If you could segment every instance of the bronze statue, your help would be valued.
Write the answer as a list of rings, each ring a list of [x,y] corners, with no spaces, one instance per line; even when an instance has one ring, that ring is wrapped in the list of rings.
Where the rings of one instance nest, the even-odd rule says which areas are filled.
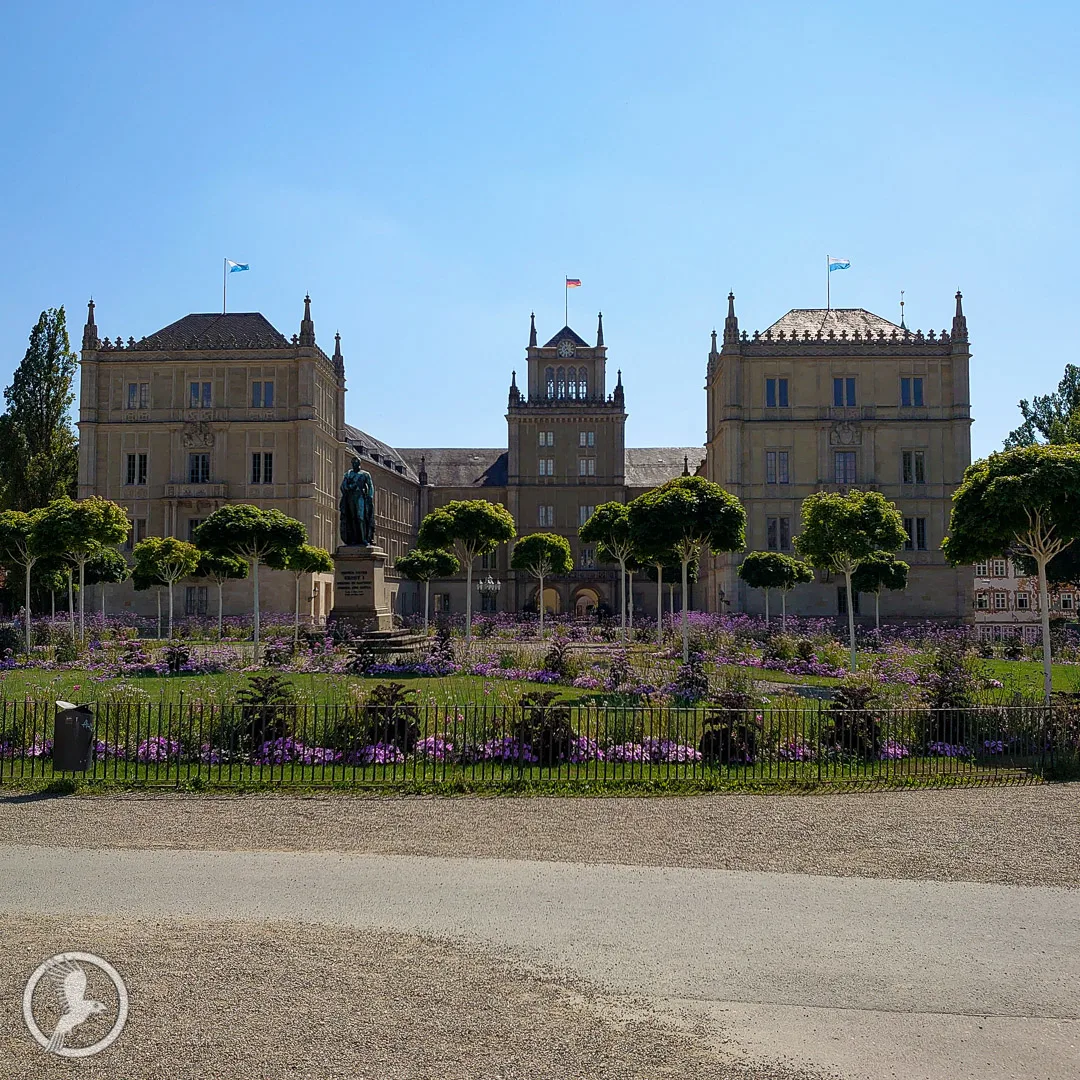
[[[375,542],[374,486],[370,474],[362,469],[359,459],[354,457],[349,471],[344,474],[340,487],[340,535],[344,546],[372,546]]]

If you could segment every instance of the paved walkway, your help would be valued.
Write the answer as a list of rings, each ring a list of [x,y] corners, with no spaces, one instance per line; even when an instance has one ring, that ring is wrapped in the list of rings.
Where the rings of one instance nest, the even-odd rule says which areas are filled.
[[[800,1065],[835,1067],[843,1077],[961,1080],[965,1078],[1074,1078],[1080,1064],[1080,893],[1064,888],[843,878],[709,869],[318,852],[68,849],[15,845],[0,847],[0,915],[267,921],[406,932],[484,946],[544,970],[566,970],[612,993],[639,995],[659,1008],[690,1012],[718,1029],[738,1055],[785,1056]]]

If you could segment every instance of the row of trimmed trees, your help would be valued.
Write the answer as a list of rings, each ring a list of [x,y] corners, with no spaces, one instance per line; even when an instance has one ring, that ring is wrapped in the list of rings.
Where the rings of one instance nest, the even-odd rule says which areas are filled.
[[[76,638],[73,593],[78,589],[78,638],[85,638],[85,586],[124,581],[130,576],[135,588],[157,590],[159,636],[161,631],[161,594],[167,595],[167,636],[173,637],[174,585],[187,578],[214,582],[218,591],[218,635],[222,629],[222,588],[227,581],[251,577],[253,590],[253,638],[257,652],[260,635],[259,570],[262,564],[295,575],[294,635],[298,636],[300,619],[300,582],[303,574],[332,573],[333,563],[328,551],[308,544],[305,525],[278,510],[233,503],[213,512],[196,530],[193,544],[174,537],[147,537],[133,546],[131,566],[116,548],[128,538],[131,525],[122,506],[97,496],[76,502],[64,496],[35,511],[0,511],[0,564],[23,581],[25,642],[29,652],[32,580],[52,591],[67,586],[72,640]]]

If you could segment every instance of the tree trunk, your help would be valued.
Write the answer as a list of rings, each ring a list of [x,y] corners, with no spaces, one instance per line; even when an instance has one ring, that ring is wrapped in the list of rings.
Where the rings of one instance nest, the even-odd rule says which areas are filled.
[[[168,633],[167,631],[168,640],[172,641],[173,635],[174,603],[174,582],[171,578],[168,583]]]
[[[857,665],[854,620],[853,597],[851,580],[853,573],[849,570],[845,570],[845,584],[847,600],[847,609],[850,652],[850,671],[855,673]]]
[[[31,586],[30,577],[32,566],[35,564],[32,561],[27,563],[25,570],[25,582],[24,627],[26,655],[29,659],[31,649],[31,631],[30,627],[31,607]]]
[[[627,591],[628,595],[627,604],[627,626],[628,632],[632,632],[633,602],[633,570],[627,570]]]
[[[674,623],[675,612],[675,608],[674,593],[675,583],[668,583],[669,597],[669,613]]]
[[[424,598],[424,634],[427,638],[429,631],[429,601],[430,579],[424,581],[425,589]]]
[[[786,634],[786,589],[781,589],[782,601],[782,632]]]
[[[539,579],[539,632],[541,641],[543,641],[544,635],[544,616],[545,612],[544,591],[543,582],[544,584],[544,576],[542,573],[538,575]]]
[[[162,618],[161,595],[161,587],[156,585],[155,590],[157,609],[157,637],[160,642],[162,636]]]
[[[662,566],[657,565],[657,646],[662,645],[662,618],[663,614],[662,601],[662,591],[663,587],[662,580]]]
[[[299,617],[300,589],[300,573],[294,574],[295,582],[295,601],[294,624],[294,647],[298,643],[299,633]]]
[[[627,636],[627,611],[626,588],[626,560],[620,558],[620,583],[621,605],[621,629],[622,637],[625,643]]]
[[[217,583],[217,587],[219,599],[217,627],[217,637],[220,643],[222,638],[223,618],[223,582],[219,580]]]
[[[253,652],[255,661],[258,662],[259,652],[260,612],[259,587],[259,558],[252,559],[253,573]]]
[[[682,581],[681,585],[682,595],[682,629],[683,651],[683,663],[687,665],[689,653],[688,622],[687,594],[688,592],[688,560],[684,559],[682,563]]]
[[[1043,556],[1037,556],[1038,576],[1041,610],[1044,696],[1044,700],[1046,704],[1050,703],[1052,690],[1052,663],[1049,620],[1049,599],[1046,573],[1047,557]]]
[[[80,640],[85,642],[85,560],[79,562],[79,626]]]
[[[467,649],[471,642],[471,593],[472,571],[472,556],[466,560],[467,578],[466,609],[466,616],[465,641]],[[541,597],[541,606],[542,604],[542,595]]]
[[[770,616],[769,597],[770,591],[769,587],[764,589],[765,605],[765,610],[766,628],[770,628]]]
[[[55,594],[55,590],[51,588],[50,592],[51,604],[51,619],[55,621],[56,613]]]
[[[104,632],[106,615],[106,584],[103,580],[100,585],[101,591],[101,606],[102,628],[102,632]]]
[[[880,619],[879,610],[880,590],[875,592],[875,630],[880,631]]]
[[[71,640],[74,647],[76,640],[74,616],[73,585],[73,574],[70,568],[67,575],[68,581],[68,609]]]

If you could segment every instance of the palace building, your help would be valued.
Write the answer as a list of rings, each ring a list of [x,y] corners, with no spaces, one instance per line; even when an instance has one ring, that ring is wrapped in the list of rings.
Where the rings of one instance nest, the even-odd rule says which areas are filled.
[[[544,583],[547,610],[582,612],[618,607],[618,575],[577,539],[577,530],[599,502],[630,499],[674,476],[696,472],[704,455],[701,447],[625,448],[626,409],[621,371],[609,393],[602,317],[593,346],[567,326],[541,346],[531,321],[524,390],[512,374],[507,410],[507,447],[485,449],[398,449],[345,422],[345,365],[339,336],[329,357],[317,344],[308,296],[298,333],[288,338],[259,313],[192,314],[140,339],[100,338],[91,301],[83,334],[81,360],[79,496],[100,495],[124,505],[134,526],[130,546],[147,535],[190,537],[209,513],[230,501],[277,508],[306,524],[310,542],[333,552],[338,544],[338,484],[354,455],[372,475],[376,491],[377,542],[387,553],[388,602],[399,616],[419,612],[423,591],[394,573],[394,560],[413,546],[422,515],[451,499],[485,498],[508,506],[521,535],[535,531],[559,532],[571,540],[576,569]],[[477,609],[520,610],[538,603],[536,581],[509,568],[506,547],[474,567],[474,577],[490,577],[501,585],[498,595],[473,604]],[[267,610],[292,610],[292,575],[261,573],[262,605]],[[317,623],[333,607],[333,575],[314,575],[305,614]],[[432,586],[438,610],[464,611],[465,573]],[[182,612],[201,615],[214,605],[207,584],[194,581],[178,585]],[[156,599],[125,584],[116,587],[113,604],[150,615]],[[250,611],[250,582],[229,582],[224,595],[226,615]],[[636,590],[639,607],[650,604],[644,584]]]
[[[705,475],[738,497],[748,511],[747,550],[791,551],[799,528],[801,501],[814,491],[878,490],[900,507],[909,539],[898,556],[912,565],[908,588],[904,593],[881,595],[881,617],[964,619],[972,614],[972,569],[949,567],[940,549],[948,525],[952,497],[970,460],[969,341],[961,294],[957,292],[951,330],[912,331],[862,309],[793,309],[762,332],[740,332],[733,294],[729,294],[721,348],[714,330],[707,368],[707,439]],[[742,553],[707,558],[703,604],[710,610],[764,612],[763,593],[746,587],[736,575]],[[794,590],[786,601],[790,613],[811,617],[846,615],[843,582],[819,572],[814,583]]]

